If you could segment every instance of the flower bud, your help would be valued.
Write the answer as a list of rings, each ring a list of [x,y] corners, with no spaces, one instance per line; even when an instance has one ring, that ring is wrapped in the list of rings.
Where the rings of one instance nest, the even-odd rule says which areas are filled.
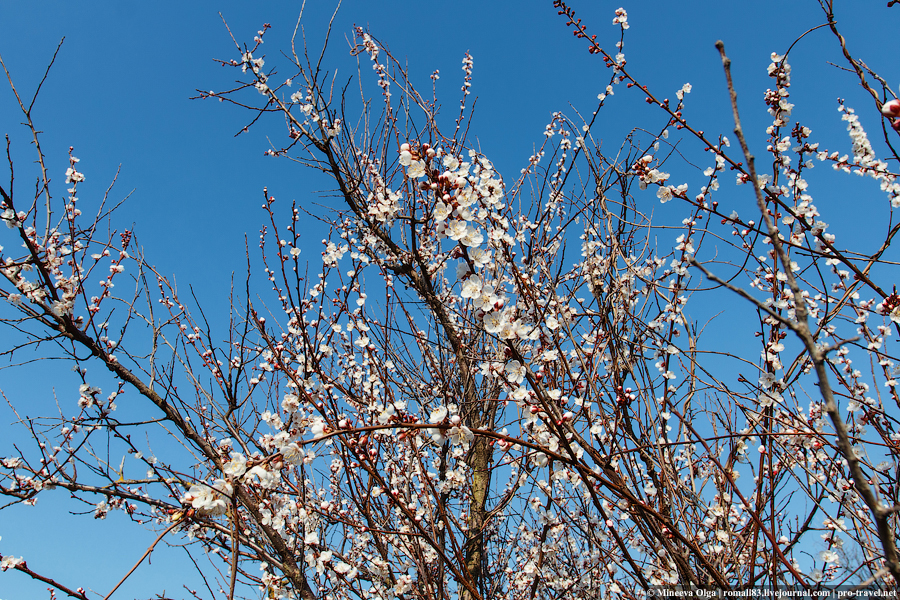
[[[900,116],[900,100],[894,99],[882,105],[881,111],[884,116],[891,117],[895,117]]]

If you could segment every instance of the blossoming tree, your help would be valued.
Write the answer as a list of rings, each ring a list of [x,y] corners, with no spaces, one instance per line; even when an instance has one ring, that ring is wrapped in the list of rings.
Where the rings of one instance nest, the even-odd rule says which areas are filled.
[[[555,112],[538,149],[519,174],[503,176],[470,142],[472,56],[465,55],[460,112],[447,119],[371,32],[355,29],[352,50],[361,68],[360,87],[377,91],[358,107],[337,91],[314,57],[288,52],[289,79],[276,75],[259,51],[265,31],[223,64],[237,70],[242,82],[235,90],[199,94],[250,109],[253,127],[285,127],[283,144],[266,150],[329,175],[337,196],[320,260],[305,262],[298,247],[308,213],[263,191],[259,258],[252,276],[224,326],[212,324],[134,246],[131,230],[113,234],[102,206],[95,220],[81,214],[79,161],[72,155],[65,205],[54,207],[38,143],[39,186],[33,197],[1,187],[5,242],[0,252],[6,356],[53,352],[72,363],[81,381],[76,400],[61,398],[59,416],[24,422],[35,442],[0,461],[0,494],[25,504],[59,487],[88,502],[98,519],[117,509],[159,532],[159,540],[181,540],[206,581],[211,597],[338,598],[493,599],[643,597],[651,586],[669,584],[727,588],[848,583],[894,587],[900,575],[896,544],[900,400],[890,336],[900,325],[900,299],[889,277],[900,192],[894,147],[900,104],[883,80],[849,52],[827,1],[821,7],[850,72],[872,97],[866,106],[837,105],[850,132],[852,154],[835,151],[845,140],[816,141],[809,126],[791,121],[789,55],[771,54],[765,169],[745,141],[726,48],[718,44],[735,130],[711,135],[682,115],[692,87],[686,83],[671,102],[631,74],[624,51],[629,26],[625,9],[595,36],[562,0],[552,2],[584,47],[607,67],[608,79],[588,118]],[[851,247],[827,231],[827,194],[816,204],[814,166],[863,175],[859,188],[877,197],[880,225]],[[649,103],[660,117],[611,151],[601,146],[595,120],[615,92]],[[724,305],[753,318],[740,340],[704,333],[703,324]],[[89,599],[80,582],[64,582],[9,554],[0,566],[38,579],[75,598]],[[143,403],[147,420],[124,421],[116,399],[123,394]],[[146,463],[146,478],[127,479],[117,460],[129,453]],[[85,366],[101,364],[111,377],[102,387],[88,380]],[[878,152],[864,132],[882,123]],[[881,196],[861,183],[871,177],[881,185]]]

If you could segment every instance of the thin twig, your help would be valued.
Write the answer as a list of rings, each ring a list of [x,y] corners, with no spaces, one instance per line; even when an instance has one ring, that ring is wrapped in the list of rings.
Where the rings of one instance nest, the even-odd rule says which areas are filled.
[[[232,516],[233,524],[231,533],[232,539],[232,555],[230,569],[229,593],[228,600],[234,600],[238,566],[239,550],[239,517],[236,497],[232,499]]]
[[[131,569],[116,585],[104,598],[103,600],[108,600],[140,565],[143,561],[153,550],[158,543],[162,540],[164,536],[181,524],[180,520],[173,523],[159,535],[155,541],[151,544],[140,558]]]

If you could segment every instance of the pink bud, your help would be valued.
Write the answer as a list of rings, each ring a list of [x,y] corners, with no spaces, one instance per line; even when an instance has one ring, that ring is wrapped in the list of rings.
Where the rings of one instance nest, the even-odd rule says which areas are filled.
[[[894,99],[882,105],[881,110],[882,114],[886,116],[891,117],[900,116],[900,100]]]

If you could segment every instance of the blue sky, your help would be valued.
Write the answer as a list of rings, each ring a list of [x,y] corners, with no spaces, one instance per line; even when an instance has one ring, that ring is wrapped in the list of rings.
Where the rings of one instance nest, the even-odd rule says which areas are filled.
[[[245,269],[244,235],[255,252],[257,233],[266,217],[259,207],[263,185],[278,198],[312,207],[328,184],[293,163],[263,156],[267,135],[284,135],[278,123],[268,122],[235,139],[247,116],[243,112],[218,102],[189,100],[195,91],[227,88],[235,75],[212,60],[238,58],[218,11],[240,42],[249,42],[264,22],[272,25],[262,49],[270,66],[287,49],[300,3],[177,2],[47,2],[0,3],[0,52],[22,96],[30,97],[61,37],[67,38],[33,112],[58,194],[62,193],[68,146],[72,146],[88,181],[79,189],[82,199],[99,198],[121,168],[111,199],[130,197],[113,220],[121,230],[132,224],[150,262],[182,286],[193,285],[202,304],[214,313],[225,310],[232,272],[240,281]],[[591,112],[608,74],[571,34],[549,0],[464,0],[443,3],[347,0],[338,14],[326,63],[344,80],[356,74],[346,43],[354,24],[366,27],[398,57],[407,57],[413,79],[427,90],[431,71],[441,70],[438,93],[453,116],[462,81],[461,60],[467,50],[474,56],[473,93],[478,99],[472,132],[500,172],[513,178],[538,143],[553,110]],[[610,49],[617,38],[611,22],[616,7],[625,6],[631,26],[624,46],[632,74],[669,98],[687,81],[694,85],[685,113],[707,131],[731,132],[730,113],[715,41],[722,38],[731,57],[745,124],[760,155],[766,116],[761,94],[770,85],[765,71],[771,51],[783,52],[796,37],[824,20],[815,0],[736,2],[705,0],[693,2],[571,0],[576,12]],[[68,581],[81,569],[82,583],[107,592],[155,536],[139,536],[116,515],[101,523],[90,518],[55,520],[54,510],[75,510],[60,497],[47,496],[33,509],[19,507],[0,513],[0,554],[25,555],[31,567]],[[850,151],[836,107],[838,95],[856,108],[869,132],[878,129],[878,116],[851,76],[827,64],[841,60],[834,38],[824,28],[808,35],[792,52],[795,116],[838,150]],[[900,9],[886,11],[883,0],[858,0],[838,7],[838,20],[854,51],[894,85],[900,81],[892,48]],[[633,126],[660,127],[661,117],[623,89],[603,112],[600,133],[614,147]],[[28,186],[29,139],[10,91],[0,84],[0,126],[10,136],[21,189]],[[119,593],[123,597],[147,597],[145,584],[164,573],[177,573],[184,556],[159,552]],[[304,19],[311,46],[317,49],[334,2],[309,1]],[[0,600],[32,597],[45,588],[16,573],[0,574]],[[853,232],[866,216],[866,210],[850,210],[835,228]],[[0,390],[24,393],[15,371],[0,371]],[[316,258],[323,230],[304,231],[309,256]],[[4,407],[0,412],[0,431],[6,430],[13,417]],[[84,573],[84,555],[93,554],[96,573]],[[10,452],[7,441],[0,441],[0,457]],[[35,531],[37,518],[49,526]]]

